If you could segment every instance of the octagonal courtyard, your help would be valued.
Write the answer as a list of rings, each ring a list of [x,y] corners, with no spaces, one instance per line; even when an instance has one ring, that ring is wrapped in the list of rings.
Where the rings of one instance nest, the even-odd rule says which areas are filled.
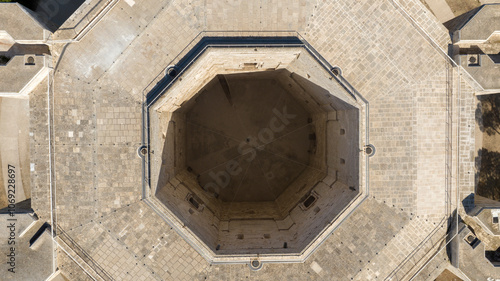
[[[145,128],[151,154],[147,156],[152,179],[150,188],[157,199],[146,197],[146,201],[164,205],[169,211],[154,210],[165,215],[175,227],[174,220],[185,226],[176,230],[185,234],[200,253],[208,253],[206,259],[219,262],[226,260],[245,262],[258,256],[265,260],[285,260],[281,254],[292,254],[290,260],[299,260],[314,250],[340,222],[335,220],[342,215],[347,216],[346,207],[352,208],[360,202],[365,184],[359,182],[360,175],[364,175],[365,141],[360,139],[360,127],[366,123],[360,121],[360,111],[364,112],[365,106],[320,64],[304,48],[234,48],[230,50],[210,47],[188,69],[182,69],[154,101],[148,105],[148,121]],[[220,65],[201,75],[199,71],[214,61]]]

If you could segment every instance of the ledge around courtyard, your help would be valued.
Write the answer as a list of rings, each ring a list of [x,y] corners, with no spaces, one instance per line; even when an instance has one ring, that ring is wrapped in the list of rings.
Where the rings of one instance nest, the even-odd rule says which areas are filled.
[[[175,229],[192,246],[211,263],[247,263],[256,258],[263,262],[304,262],[322,243],[368,196],[368,156],[363,149],[369,145],[366,127],[368,104],[342,76],[338,71],[319,56],[311,46],[297,37],[232,37],[226,38],[202,37],[185,58],[178,59],[178,64],[170,63],[168,69],[176,68],[175,75],[166,74],[146,96],[143,114],[144,138],[149,154],[144,157],[144,201]],[[233,107],[241,108],[242,112],[266,109],[265,104],[276,103],[269,94],[256,99],[264,104],[253,108],[242,109],[244,98],[236,86],[246,82],[240,79],[252,79],[257,87],[278,82],[278,87],[269,93],[289,88],[307,109],[300,122],[285,129],[283,137],[277,132],[272,133],[272,137],[280,140],[279,147],[270,147],[272,141],[256,144],[255,150],[258,160],[248,165],[269,161],[268,174],[279,175],[272,167],[286,165],[288,171],[298,169],[294,179],[283,173],[276,183],[283,183],[288,177],[288,185],[273,191],[286,189],[282,196],[260,200],[265,190],[255,191],[253,195],[238,193],[242,183],[255,176],[263,181],[267,176],[254,169],[247,175],[249,167],[243,160],[255,155],[248,152],[238,155],[236,142],[226,148],[220,146],[232,142],[233,137],[240,142],[239,152],[252,137],[244,138],[250,127],[256,141],[276,111],[298,108],[288,102],[268,108],[273,114],[265,113],[255,125],[242,120],[250,126],[243,130],[231,125],[227,128],[217,125],[238,117],[225,114]],[[204,88],[205,84],[216,86],[227,100],[208,107],[217,110],[206,116],[191,117],[197,103],[191,100],[200,100],[201,105],[213,102],[215,97],[204,101],[199,93],[209,94],[212,88]],[[232,169],[245,168],[245,174],[231,175],[229,179],[238,181],[221,191],[214,174],[221,173],[219,168],[236,156]],[[298,157],[288,160],[271,160],[279,150],[301,147]],[[204,142],[217,135],[227,135],[203,151]],[[191,150],[213,157],[207,160],[194,160]],[[212,129],[204,129],[209,119],[219,120]],[[227,152],[214,158],[213,145]],[[296,135],[291,143],[286,142],[287,131]],[[226,111],[222,109],[227,101],[231,104]],[[226,202],[229,198],[236,198],[236,203]],[[187,141],[189,148],[178,145]],[[212,183],[208,175],[212,169]],[[307,91],[317,92],[311,96]],[[256,92],[267,91],[256,88]],[[199,113],[206,111],[200,107]]]

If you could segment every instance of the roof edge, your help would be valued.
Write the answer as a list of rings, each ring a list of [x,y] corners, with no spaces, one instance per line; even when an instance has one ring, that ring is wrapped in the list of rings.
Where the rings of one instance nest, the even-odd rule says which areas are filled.
[[[39,15],[35,12],[19,3],[16,2],[15,4],[17,4],[21,10],[27,14],[32,20],[42,28],[52,33],[53,32],[53,28],[51,29],[48,24],[49,24],[48,20],[49,19],[45,20]],[[43,38],[44,41],[47,38]]]

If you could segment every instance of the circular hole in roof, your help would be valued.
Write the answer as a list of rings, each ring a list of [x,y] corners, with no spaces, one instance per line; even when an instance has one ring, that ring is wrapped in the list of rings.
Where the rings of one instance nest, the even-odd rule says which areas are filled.
[[[166,70],[166,74],[172,78],[176,77],[178,73],[178,72],[175,66],[168,66]]]
[[[250,268],[253,270],[260,270],[262,268],[262,264],[259,260],[255,259],[250,262]]]
[[[333,67],[331,70],[332,73],[336,76],[338,76],[342,74],[341,68],[339,67]]]

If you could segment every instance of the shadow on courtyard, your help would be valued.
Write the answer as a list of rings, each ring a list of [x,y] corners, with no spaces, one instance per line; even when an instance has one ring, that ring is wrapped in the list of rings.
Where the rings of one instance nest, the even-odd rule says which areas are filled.
[[[497,134],[500,134],[500,94],[494,94],[488,95],[478,96],[479,101],[478,105],[476,109],[475,116],[476,121],[481,132],[486,133],[490,136]]]
[[[479,101],[475,113],[475,117],[478,129],[482,132],[482,146],[477,152],[475,160],[476,175],[475,173],[476,193],[487,198],[500,201],[500,94],[487,95],[477,96]]]
[[[477,170],[476,177],[476,194],[488,198],[495,200],[500,201],[500,153],[483,148],[478,151],[478,155],[475,160]]]

